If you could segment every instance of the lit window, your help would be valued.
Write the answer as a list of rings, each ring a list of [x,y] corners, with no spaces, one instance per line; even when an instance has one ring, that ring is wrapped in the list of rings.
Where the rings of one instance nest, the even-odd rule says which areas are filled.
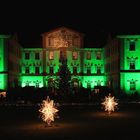
[[[134,41],[130,41],[130,45],[129,50],[131,51],[135,51],[135,42]]]
[[[25,73],[27,74],[31,73],[29,71],[29,67],[26,67],[25,69]]]
[[[77,52],[73,52],[72,54],[73,60],[77,60],[78,58],[78,53]]]
[[[100,89],[95,89],[95,93],[99,93],[100,91]]]
[[[49,59],[52,60],[54,59],[54,53],[55,52],[51,51],[49,53]]]
[[[133,70],[135,69],[135,63],[134,62],[130,62],[130,69]]]
[[[100,74],[101,72],[101,67],[97,67],[97,74]]]
[[[130,79],[132,80],[127,80],[130,84],[130,90],[136,90],[136,82],[139,80]]]
[[[99,60],[101,59],[101,52],[98,51],[96,54],[96,59]]]
[[[35,67],[35,73],[38,74],[40,73],[40,71],[39,67]]]
[[[25,59],[30,59],[30,54],[29,53],[25,53]]]
[[[135,69],[135,62],[137,58],[138,57],[134,58],[132,56],[129,60],[130,65],[130,69],[133,70]]]
[[[130,57],[127,57],[129,64],[130,70],[134,70],[135,68],[135,63],[138,58],[139,57],[135,57],[134,59],[133,55],[130,59]]]
[[[101,74],[101,72],[102,64],[95,64],[97,72],[97,74]],[[109,68],[108,66],[107,68]]]
[[[76,74],[77,74],[77,67],[73,67],[73,73]]]
[[[91,52],[88,51],[87,54],[86,58],[89,60],[91,59]]]
[[[87,82],[87,88],[91,89],[91,83],[89,82]]]
[[[97,85],[97,86],[101,86],[102,81],[98,80],[99,81],[95,81]]]
[[[50,74],[53,74],[54,72],[54,71],[53,67],[50,67]]]
[[[28,81],[28,80],[25,82],[25,86],[29,86],[31,82],[32,81]]]
[[[87,67],[87,74],[91,74],[91,68],[89,67]]]
[[[78,87],[78,82],[76,81],[74,81],[73,84],[74,87]]]
[[[40,54],[39,53],[35,53],[35,59],[38,59],[36,60],[40,59]]]
[[[136,82],[132,79],[130,82],[130,90],[136,90]]]
[[[35,81],[34,81],[36,89],[37,88],[39,88],[41,81],[37,81],[39,80]]]

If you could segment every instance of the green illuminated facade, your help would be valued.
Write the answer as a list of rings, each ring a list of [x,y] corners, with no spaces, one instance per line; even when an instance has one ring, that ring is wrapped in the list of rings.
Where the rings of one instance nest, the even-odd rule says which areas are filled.
[[[56,87],[55,83],[59,78],[59,74],[60,66],[64,64],[62,62],[64,58],[67,62],[67,65],[70,71],[71,79],[71,86],[77,87],[81,87],[93,89],[98,87],[105,86],[109,87],[115,93],[125,92],[130,95],[136,92],[140,93],[140,79],[139,81],[140,73],[140,35],[124,35],[118,36],[114,39],[110,39],[104,48],[85,48],[83,44],[83,39],[84,35],[76,31],[63,27],[42,34],[42,47],[38,48],[23,48],[17,43],[16,39],[8,36],[0,36],[0,89],[6,89],[9,87],[14,87],[19,86],[21,87],[30,86],[38,88],[47,87]],[[6,39],[10,43],[5,44]]]
[[[120,80],[121,89],[125,91],[125,92],[129,94],[134,94],[132,93],[138,92],[140,94],[140,61],[140,36],[136,35],[132,35],[134,36],[118,36],[119,39],[121,44],[122,48],[120,55]]]
[[[22,58],[20,63],[21,65],[20,81],[20,85],[23,87],[27,86],[42,87],[48,87],[53,85],[56,86],[53,84],[59,77],[59,72],[62,58],[66,59],[67,61],[67,65],[70,71],[71,75],[71,85],[75,87],[80,87],[89,88],[93,89],[96,86],[105,86],[106,80],[106,78],[104,72],[104,49],[98,48],[100,49],[94,48],[83,48],[83,34],[64,27],[58,29],[42,34],[43,42],[43,48],[33,48],[23,49],[22,54]]]
[[[8,76],[7,61],[7,47],[6,42],[7,44],[7,40],[9,37],[10,36],[0,35],[0,89],[4,89],[3,90],[7,88],[8,80],[7,82],[8,78],[7,80]]]
[[[19,83],[18,83],[20,76],[20,62],[21,58],[22,48],[17,42],[17,40],[16,35],[10,36],[4,35],[0,35],[0,89],[2,90],[6,90],[8,88],[14,87],[18,86]]]
[[[105,47],[105,65],[107,78],[107,82],[108,86],[112,87],[116,92],[123,92],[129,95],[131,95],[137,92],[139,95],[140,93],[140,79],[139,81],[140,73],[140,35],[122,35],[118,36],[109,42],[108,43]]]

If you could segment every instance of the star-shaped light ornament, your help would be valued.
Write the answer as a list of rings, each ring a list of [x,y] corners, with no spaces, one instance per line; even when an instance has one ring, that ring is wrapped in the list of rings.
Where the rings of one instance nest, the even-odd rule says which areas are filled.
[[[108,114],[112,114],[110,113],[112,112],[116,109],[114,108],[117,108],[118,103],[116,101],[113,96],[112,98],[110,93],[108,97],[105,97],[104,102],[103,100],[102,104],[104,107],[106,112],[107,110]]]
[[[50,126],[51,126],[53,121],[55,120],[53,119],[57,116],[57,112],[60,110],[56,109],[56,108],[53,100],[50,100],[49,96],[47,96],[47,99],[42,101],[41,108],[40,107],[39,112],[41,112],[41,117],[44,122],[47,122],[47,125]]]

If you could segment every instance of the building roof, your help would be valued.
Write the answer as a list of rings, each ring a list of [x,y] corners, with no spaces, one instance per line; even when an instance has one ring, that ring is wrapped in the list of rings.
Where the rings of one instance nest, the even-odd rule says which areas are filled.
[[[60,27],[59,27],[51,30],[40,35],[42,35],[43,36],[49,34],[49,33],[57,31],[63,29],[70,30],[68,31],[74,32],[80,35],[84,36],[84,34],[80,32],[78,32],[72,29],[68,28],[64,26]]]

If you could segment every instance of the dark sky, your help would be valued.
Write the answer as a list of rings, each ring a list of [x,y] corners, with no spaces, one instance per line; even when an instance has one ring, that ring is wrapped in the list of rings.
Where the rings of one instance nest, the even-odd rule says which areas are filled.
[[[137,3],[122,2],[118,2],[112,1],[112,3],[105,1],[98,1],[98,3],[94,1],[88,1],[82,2],[70,1],[68,0],[64,2],[60,1],[62,0],[56,1],[48,1],[44,2],[40,0],[40,2],[25,3],[21,2],[13,4],[14,3],[3,4],[1,11],[0,33],[7,34],[12,34],[15,32],[17,32],[19,40],[23,47],[41,47],[41,33],[46,32],[52,29],[63,26],[76,30],[85,34],[86,45],[89,47],[97,47],[102,46],[105,42],[109,33],[114,37],[115,35],[120,34],[140,34],[139,8]]]

